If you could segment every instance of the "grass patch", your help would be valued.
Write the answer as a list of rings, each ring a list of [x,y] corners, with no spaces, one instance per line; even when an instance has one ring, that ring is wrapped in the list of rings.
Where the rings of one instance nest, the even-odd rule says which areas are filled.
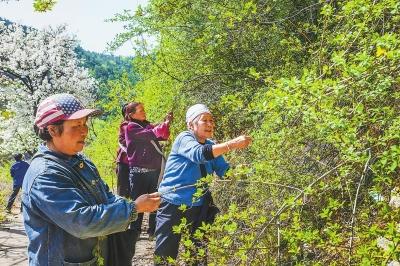
[[[10,174],[10,171],[11,163],[7,163],[3,164],[0,168],[0,207],[1,205],[0,212],[0,223],[1,223],[5,220],[6,216],[5,209],[7,202],[8,196],[10,195],[12,188],[12,178]]]

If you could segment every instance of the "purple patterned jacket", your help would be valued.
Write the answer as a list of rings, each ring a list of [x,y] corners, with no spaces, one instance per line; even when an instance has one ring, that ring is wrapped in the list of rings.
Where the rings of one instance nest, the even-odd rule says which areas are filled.
[[[138,167],[152,169],[160,169],[162,157],[157,151],[151,142],[153,140],[161,151],[161,147],[158,142],[159,141],[168,139],[170,133],[169,130],[169,122],[164,122],[157,125],[153,125],[146,121],[141,121],[135,120],[130,122],[129,122],[127,126],[122,128],[125,132],[125,138],[127,149],[127,155],[130,168],[131,167]]]

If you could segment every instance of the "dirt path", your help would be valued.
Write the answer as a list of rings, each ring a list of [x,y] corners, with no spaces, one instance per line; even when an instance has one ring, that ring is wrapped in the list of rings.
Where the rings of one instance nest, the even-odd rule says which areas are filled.
[[[11,214],[7,214],[7,222],[0,224],[0,266],[13,266],[28,265],[27,252],[27,246],[28,240],[25,233],[21,214],[19,213],[19,209],[14,208]],[[154,248],[154,241],[150,241],[147,234],[142,234],[136,244],[136,252],[131,265],[152,265],[152,256]],[[146,232],[146,228],[144,228],[143,232]]]
[[[16,209],[12,211],[19,214],[8,214],[7,219],[8,221],[0,225],[0,265],[8,266],[15,265],[27,265],[28,263],[26,252],[27,246],[28,241],[24,229],[22,219],[22,215],[18,213],[20,211]]]
[[[147,233],[142,233],[139,238],[138,242],[136,244],[136,248],[135,255],[132,261],[132,265],[145,266],[150,265],[148,266],[153,265],[153,254],[155,246],[155,241],[153,240],[149,240],[149,235],[148,237]],[[144,215],[142,228],[142,232],[146,232],[147,231],[148,223],[148,215],[146,212]]]

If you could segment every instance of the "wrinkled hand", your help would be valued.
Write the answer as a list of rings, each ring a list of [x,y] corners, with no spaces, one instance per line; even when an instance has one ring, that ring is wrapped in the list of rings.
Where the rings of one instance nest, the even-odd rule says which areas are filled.
[[[164,121],[168,122],[169,123],[173,121],[173,112],[172,111],[168,113],[164,119]]]
[[[134,201],[136,206],[136,209],[137,213],[150,212],[157,210],[160,204],[160,199],[161,201],[160,194],[157,192],[150,194],[144,194],[140,196]]]
[[[249,136],[243,135],[228,141],[229,146],[232,148],[238,149],[242,149],[247,147],[251,144],[252,140],[253,139]]]

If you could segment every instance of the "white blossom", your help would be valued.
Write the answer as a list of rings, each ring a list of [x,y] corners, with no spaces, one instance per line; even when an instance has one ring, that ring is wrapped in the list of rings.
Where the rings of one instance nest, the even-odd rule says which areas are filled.
[[[393,243],[393,242],[385,238],[380,236],[381,237],[378,237],[377,241],[377,245],[378,247],[384,249],[382,250],[388,251],[390,247]]]
[[[391,195],[389,203],[390,206],[394,208],[399,208],[400,206],[400,193],[399,188],[395,187],[397,188],[395,188],[391,191]]]
[[[95,80],[90,77],[87,70],[79,66],[79,62],[74,51],[78,43],[76,39],[67,33],[66,26],[62,26],[40,30],[30,29],[17,24],[11,24],[6,27],[4,22],[0,22],[0,111],[6,109],[9,116],[5,117],[0,116],[0,154],[7,154],[26,151],[34,151],[39,141],[33,131],[33,121],[38,103],[46,97],[53,94],[64,92],[73,94],[82,100],[85,104],[93,103],[96,86]]]

